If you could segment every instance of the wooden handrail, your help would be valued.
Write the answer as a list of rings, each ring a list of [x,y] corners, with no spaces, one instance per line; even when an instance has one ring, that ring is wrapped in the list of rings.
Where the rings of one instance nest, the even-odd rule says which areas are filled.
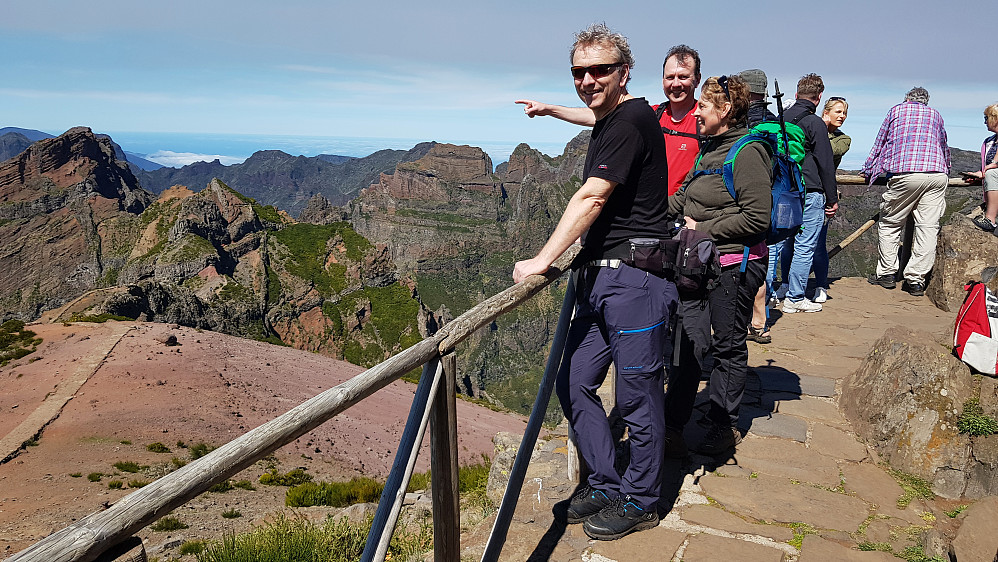
[[[571,246],[544,275],[534,275],[475,306],[445,326],[434,335],[344,382],[319,394],[282,415],[238,437],[208,454],[120,499],[108,509],[93,513],[50,535],[10,558],[7,562],[90,562],[105,551],[171,511],[308,432],[433,358],[446,354],[477,330],[524,302],[562,275],[570,267],[580,251],[579,246]]]

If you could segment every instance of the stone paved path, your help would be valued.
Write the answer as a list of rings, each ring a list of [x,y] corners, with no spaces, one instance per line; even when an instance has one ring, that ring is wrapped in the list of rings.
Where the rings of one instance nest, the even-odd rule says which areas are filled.
[[[19,453],[24,443],[38,436],[42,429],[58,416],[66,404],[98,369],[116,345],[133,326],[120,323],[109,323],[99,334],[90,339],[92,345],[91,350],[77,361],[72,371],[62,379],[38,407],[19,424],[0,439],[0,463],[8,461]]]
[[[584,560],[596,562],[649,560],[698,561],[734,560],[753,561],[898,560],[906,548],[921,547],[923,533],[954,533],[957,523],[943,512],[956,506],[939,499],[933,501],[915,500],[904,508],[897,507],[904,490],[857,438],[836,404],[841,379],[856,369],[888,326],[897,324],[929,330],[942,344],[951,340],[954,314],[941,312],[925,299],[868,285],[865,280],[849,278],[834,282],[822,313],[777,316],[772,345],[749,344],[751,372],[741,425],[748,433],[734,455],[722,460],[693,455],[685,461],[667,461],[660,527],[610,542],[589,541],[579,526],[564,524],[564,511],[574,487],[567,479],[566,437],[557,435],[538,444],[503,554],[503,560]],[[478,560],[491,525],[491,519],[462,536],[466,556]],[[695,443],[705,431],[695,420],[703,415],[698,410],[685,431],[686,442]],[[707,399],[701,391],[698,407]]]

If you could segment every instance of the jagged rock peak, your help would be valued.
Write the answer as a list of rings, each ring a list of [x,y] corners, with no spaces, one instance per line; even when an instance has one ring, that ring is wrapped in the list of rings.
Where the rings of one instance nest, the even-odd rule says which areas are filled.
[[[299,215],[298,221],[308,223],[321,225],[336,222],[344,221],[348,219],[349,215],[343,208],[332,205],[325,197],[320,194],[316,194],[310,198],[306,206]]]
[[[491,175],[493,171],[492,161],[486,153],[480,148],[465,145],[441,144],[435,144],[430,149],[427,154],[413,163],[416,169],[429,173],[446,181],[465,182],[491,182]],[[406,164],[399,164],[401,169]]]
[[[79,197],[87,197],[94,194],[117,201],[121,209],[133,213],[141,213],[153,198],[149,193],[141,189],[135,177],[125,163],[119,162],[115,157],[114,144],[109,137],[99,137],[86,127],[76,127],[57,137],[38,141],[16,157],[0,164],[0,201],[13,202],[24,202],[38,199],[40,189],[45,189],[50,196],[54,192],[74,191]]]

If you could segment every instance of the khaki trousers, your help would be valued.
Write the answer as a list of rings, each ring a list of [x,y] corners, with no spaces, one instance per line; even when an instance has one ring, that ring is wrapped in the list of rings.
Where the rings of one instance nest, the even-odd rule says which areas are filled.
[[[878,231],[879,259],[876,271],[877,276],[894,275],[898,269],[898,248],[903,227],[909,215],[914,216],[914,229],[911,256],[904,271],[904,279],[910,282],[924,283],[926,276],[933,266],[940,219],[946,207],[945,194],[949,179],[945,173],[907,173],[893,176],[888,182],[888,189],[883,195]]]

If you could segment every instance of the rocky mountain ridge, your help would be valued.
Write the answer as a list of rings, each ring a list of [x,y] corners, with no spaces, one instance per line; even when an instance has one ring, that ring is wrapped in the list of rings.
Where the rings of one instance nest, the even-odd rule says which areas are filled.
[[[378,178],[380,173],[392,171],[397,163],[415,160],[425,155],[434,143],[421,143],[409,150],[382,150],[362,158],[348,158],[323,155],[314,157],[294,156],[278,150],[260,150],[242,163],[226,166],[218,160],[211,162],[197,162],[178,168],[161,168],[156,170],[136,172],[143,187],[157,194],[174,185],[184,185],[198,190],[216,177],[247,196],[287,211],[294,215],[298,214],[313,195],[319,194],[335,204],[344,204],[362,188]]]

